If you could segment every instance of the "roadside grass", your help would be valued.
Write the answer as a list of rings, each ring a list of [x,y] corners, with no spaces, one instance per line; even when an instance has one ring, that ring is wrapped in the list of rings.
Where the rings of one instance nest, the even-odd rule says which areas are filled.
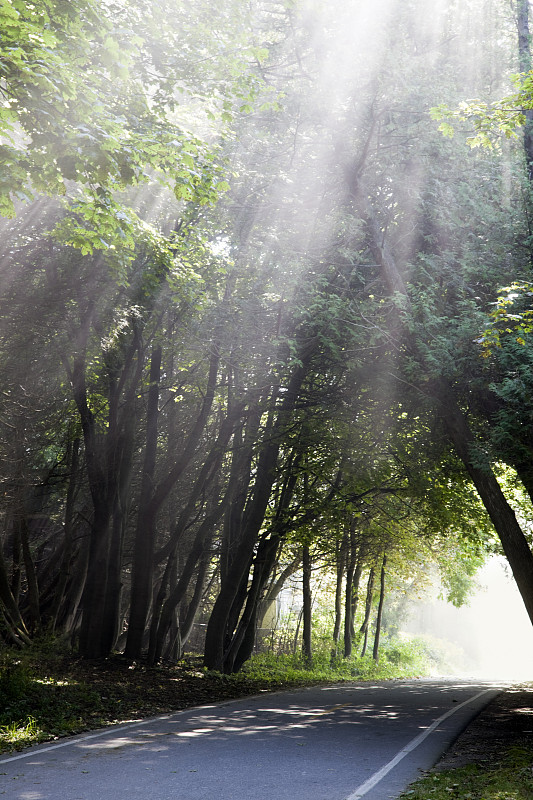
[[[488,766],[473,765],[441,772],[431,773],[411,786],[410,790],[403,794],[399,800],[533,800],[533,748],[525,747],[513,747],[499,759]]]
[[[229,675],[206,671],[201,665],[201,657],[190,656],[176,665],[166,665],[150,668],[141,663],[130,663],[118,655],[99,662],[89,662],[79,659],[57,641],[43,640],[22,651],[6,649],[0,652],[0,753],[117,723],[156,715],[193,706],[228,700],[262,692],[349,680],[381,680],[426,675],[431,662],[423,645],[417,642],[384,644],[378,665],[371,657],[331,660],[330,650],[324,647],[315,654],[311,668],[306,665],[301,654],[286,655],[260,654],[251,659],[239,674]]]

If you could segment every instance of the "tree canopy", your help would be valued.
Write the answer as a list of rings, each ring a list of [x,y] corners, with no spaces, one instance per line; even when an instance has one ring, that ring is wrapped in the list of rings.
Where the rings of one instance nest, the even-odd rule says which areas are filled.
[[[504,551],[533,620],[531,380],[532,186],[527,134],[531,87],[528,3],[474,0],[465,6],[442,0],[429,10],[423,0],[337,3],[186,0],[33,0],[0,0],[0,210],[2,214],[0,464],[3,482],[0,560],[0,636],[22,647],[44,630],[63,634],[88,658],[104,657],[116,649],[151,662],[179,658],[195,626],[205,631],[204,656],[207,667],[232,673],[249,658],[268,605],[303,564],[304,609],[308,609],[313,568],[332,575],[337,588],[333,649],[337,651],[344,618],[344,654],[351,653],[361,582],[367,580],[367,606],[360,633],[366,637],[372,601],[381,574],[376,643],[379,638],[387,573],[402,581],[419,581],[436,565],[452,602],[463,602],[471,576],[488,552]],[[304,611],[302,636],[310,654],[309,619]],[[453,116],[455,136],[447,120],[440,132],[434,117]]]

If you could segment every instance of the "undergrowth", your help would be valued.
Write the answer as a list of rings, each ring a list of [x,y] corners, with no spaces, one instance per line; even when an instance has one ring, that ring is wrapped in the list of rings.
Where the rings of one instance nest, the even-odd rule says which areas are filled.
[[[378,663],[368,654],[363,657],[357,656],[347,659],[338,656],[332,659],[330,650],[324,647],[314,654],[312,663],[308,666],[301,652],[290,654],[261,653],[254,656],[243,668],[243,675],[260,679],[310,681],[353,680],[384,680],[428,675],[434,665],[427,647],[424,642],[416,640],[405,642],[396,642],[385,643],[381,649]]]

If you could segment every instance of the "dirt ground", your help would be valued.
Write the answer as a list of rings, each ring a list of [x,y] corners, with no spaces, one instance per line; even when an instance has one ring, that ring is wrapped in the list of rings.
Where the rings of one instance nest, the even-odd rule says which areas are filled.
[[[533,749],[533,684],[520,684],[512,687],[504,691],[493,700],[489,704],[475,719],[459,737],[434,768],[439,771],[460,767],[474,763],[482,765],[497,762],[503,752],[516,745],[527,745]]]

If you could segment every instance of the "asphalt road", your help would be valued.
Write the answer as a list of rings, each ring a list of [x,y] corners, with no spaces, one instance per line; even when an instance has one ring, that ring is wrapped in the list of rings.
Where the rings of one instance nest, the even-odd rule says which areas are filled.
[[[433,764],[466,725],[500,689],[493,684],[464,681],[411,680],[407,681],[344,684],[271,694],[194,709],[119,726],[26,750],[22,753],[0,759],[0,794],[12,800],[299,800],[387,800],[396,796]]]

